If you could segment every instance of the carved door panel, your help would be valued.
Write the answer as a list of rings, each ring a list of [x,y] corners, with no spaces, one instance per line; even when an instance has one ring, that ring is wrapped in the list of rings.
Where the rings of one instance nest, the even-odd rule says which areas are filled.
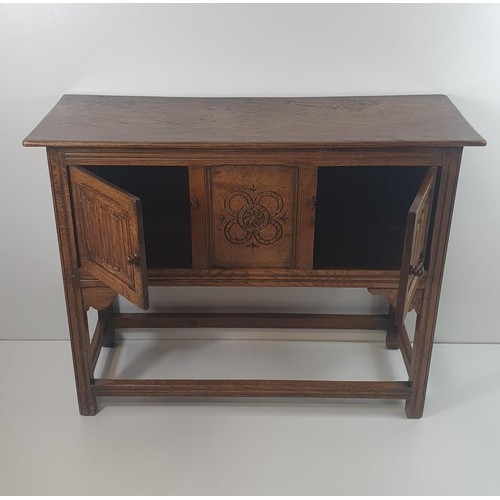
[[[298,167],[276,165],[240,166],[223,166],[209,167],[209,187],[210,195],[209,217],[211,228],[211,263],[212,267],[231,268],[295,268],[297,187]]]
[[[427,173],[408,212],[405,235],[401,268],[401,274],[396,302],[395,321],[396,325],[402,325],[408,311],[411,310],[413,301],[418,288],[419,282],[425,271],[425,261],[431,216],[432,212],[437,168],[430,168]]]
[[[141,201],[136,197],[80,167],[70,167],[73,208],[75,216],[77,238],[81,268],[91,274],[142,309],[147,309],[149,305],[148,295]]]

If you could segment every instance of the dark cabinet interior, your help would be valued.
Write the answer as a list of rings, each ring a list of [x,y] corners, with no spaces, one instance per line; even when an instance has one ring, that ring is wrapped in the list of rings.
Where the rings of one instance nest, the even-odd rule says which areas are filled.
[[[313,269],[400,269],[408,211],[429,168],[422,167],[350,167],[319,167],[317,175],[316,203],[314,233]],[[124,166],[92,166],[85,169],[116,186],[141,199],[147,267],[151,269],[192,269],[192,233],[188,167]],[[235,247],[234,261],[244,257],[245,248]],[[216,230],[220,222],[216,215],[211,214]],[[268,175],[282,173],[275,167],[268,167],[275,170]],[[214,194],[207,194],[208,199],[214,203]],[[292,213],[297,208],[292,205],[288,212]],[[231,184],[228,189],[237,189]]]
[[[187,167],[121,166],[94,166],[85,168],[103,179],[120,188],[140,198],[142,205],[144,235],[147,266],[152,269],[171,268],[192,268],[191,230],[189,196],[189,176]]]
[[[318,269],[400,269],[408,211],[416,195],[428,169],[423,167],[319,167],[318,172],[313,268]]]

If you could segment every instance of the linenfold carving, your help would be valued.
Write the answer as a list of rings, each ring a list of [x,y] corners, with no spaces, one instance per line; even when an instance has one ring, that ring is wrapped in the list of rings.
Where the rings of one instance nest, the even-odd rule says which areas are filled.
[[[117,241],[129,242],[127,236],[130,232],[129,222],[125,211],[121,210],[112,199],[84,184],[78,184],[78,195],[77,199],[79,204],[81,232],[85,235],[81,240],[82,257],[99,266],[117,275],[129,284],[133,284],[133,265],[127,260],[128,250],[127,245],[115,246],[111,237],[101,237],[101,233],[108,235],[117,235]],[[95,230],[99,226],[101,231]]]

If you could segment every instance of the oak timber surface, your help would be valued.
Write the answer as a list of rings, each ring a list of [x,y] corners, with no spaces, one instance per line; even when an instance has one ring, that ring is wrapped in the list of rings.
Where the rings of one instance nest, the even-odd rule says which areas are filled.
[[[485,141],[468,123],[448,98],[443,95],[355,97],[275,98],[195,98],[65,95],[27,138],[22,142],[26,146],[88,147],[282,147],[340,147],[449,146],[486,145]]]

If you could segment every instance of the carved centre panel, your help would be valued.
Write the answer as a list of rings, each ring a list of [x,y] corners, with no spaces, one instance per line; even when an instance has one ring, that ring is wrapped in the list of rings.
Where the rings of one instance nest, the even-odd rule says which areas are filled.
[[[212,203],[211,210],[212,234],[212,263],[214,267],[292,267],[294,256],[294,234],[296,195],[296,168],[285,166],[224,166],[210,168],[210,187]]]

